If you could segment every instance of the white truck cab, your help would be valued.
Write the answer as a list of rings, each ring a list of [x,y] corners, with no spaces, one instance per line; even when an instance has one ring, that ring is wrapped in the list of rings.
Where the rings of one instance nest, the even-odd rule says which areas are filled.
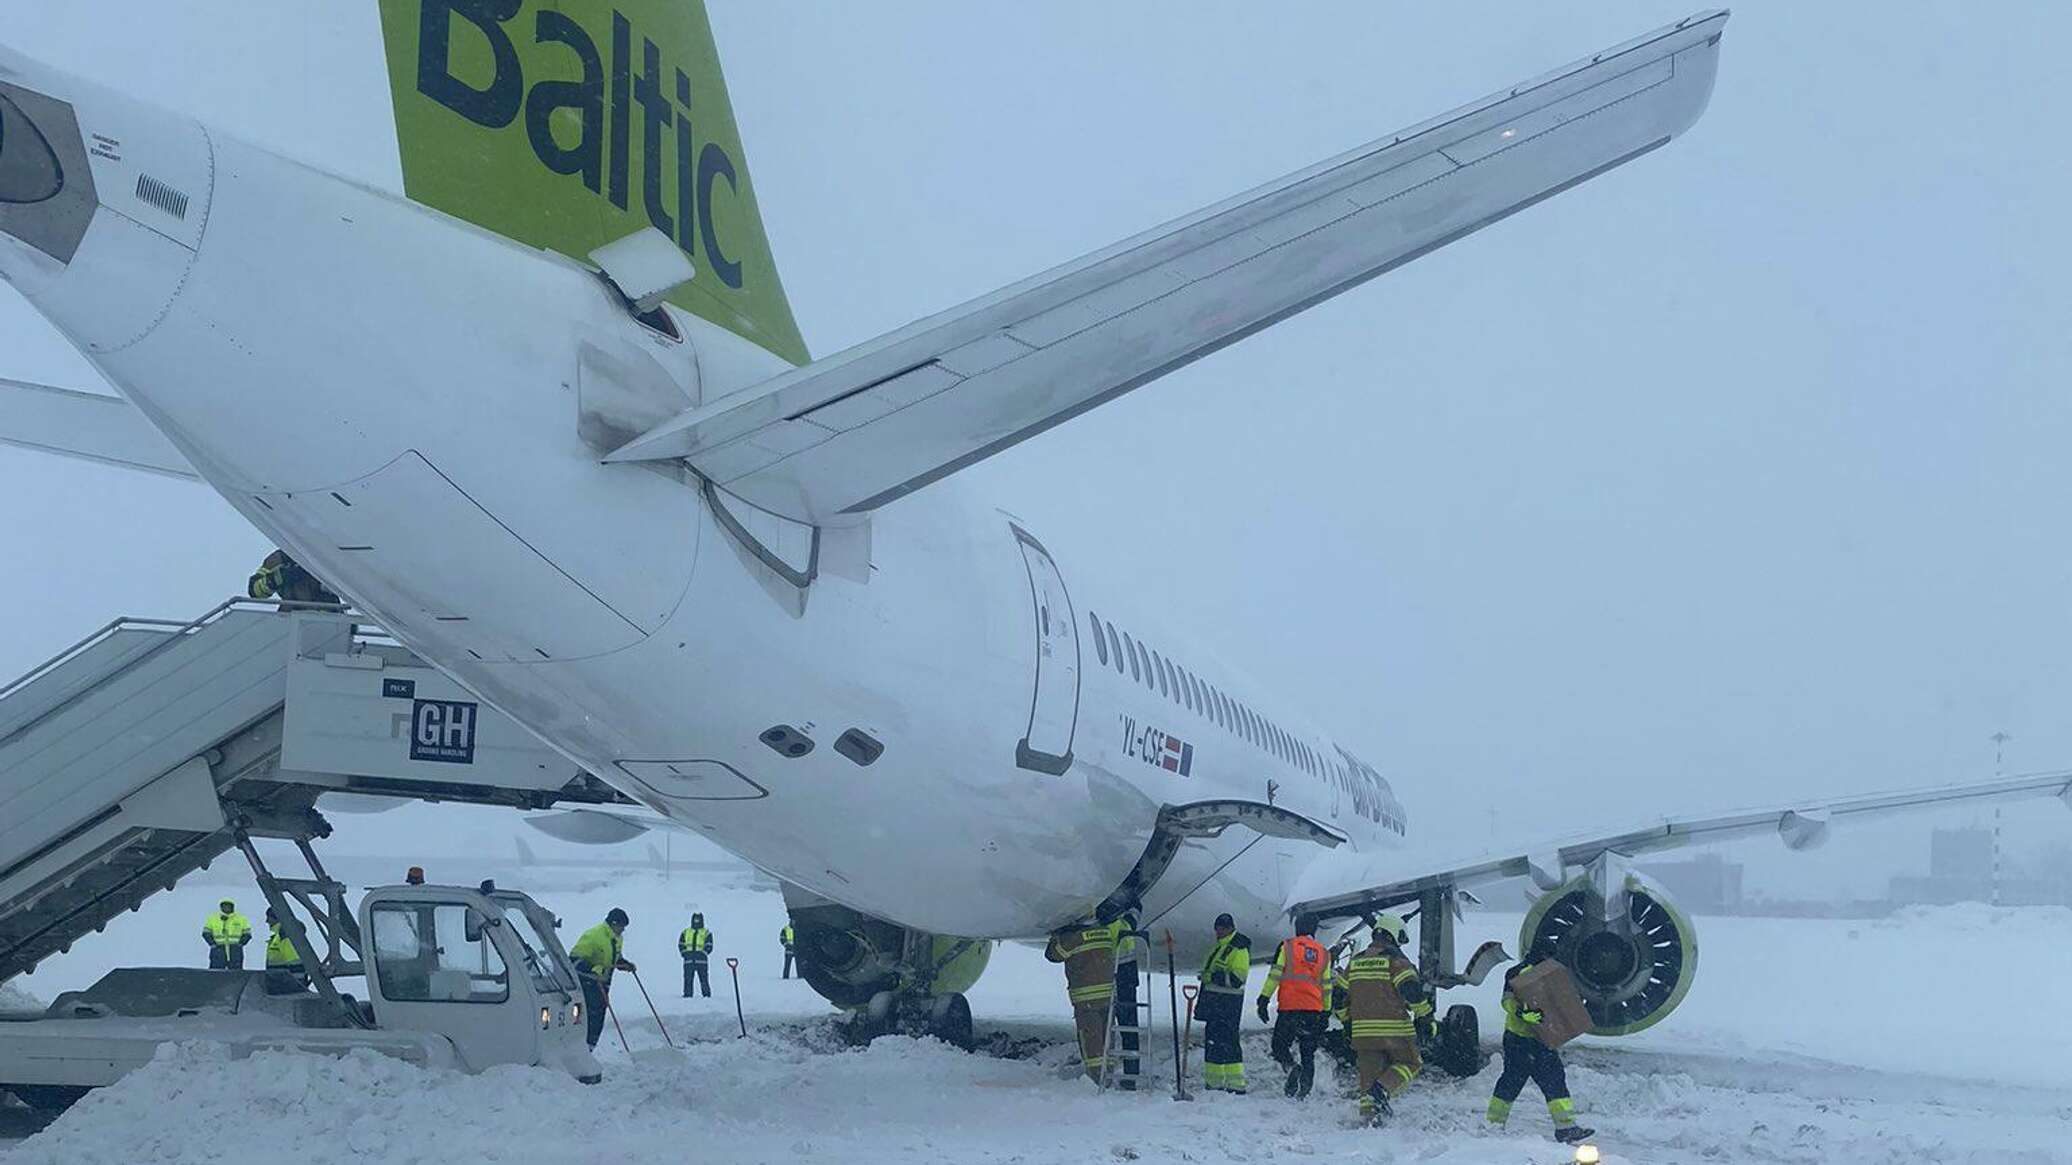
[[[369,1002],[379,1028],[437,1033],[452,1044],[462,1069],[475,1072],[496,1064],[559,1066],[580,1079],[595,1079],[601,1070],[585,1044],[580,992],[571,963],[557,937],[554,917],[526,894],[507,890],[483,891],[428,885],[380,887],[369,892],[359,907]]]
[[[196,1040],[222,1042],[238,1057],[273,1048],[337,1055],[361,1047],[419,1064],[471,1072],[508,1064],[559,1068],[585,1083],[601,1079],[601,1068],[585,1043],[580,991],[551,913],[520,891],[424,885],[378,887],[367,892],[357,911],[357,934],[343,936],[362,957],[355,961],[323,960],[307,952],[301,971],[217,971],[182,968],[125,968],[111,972],[86,991],[64,993],[39,1015],[0,1017],[0,1087],[37,1108],[58,1108],[148,1062],[163,1043]],[[337,979],[365,974],[365,1001],[338,991]],[[307,977],[310,964],[327,980],[315,990]]]

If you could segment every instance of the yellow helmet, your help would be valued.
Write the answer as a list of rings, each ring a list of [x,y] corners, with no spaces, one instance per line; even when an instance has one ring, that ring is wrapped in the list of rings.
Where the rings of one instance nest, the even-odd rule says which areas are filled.
[[[1383,913],[1376,916],[1373,921],[1373,929],[1379,934],[1385,935],[1400,946],[1407,945],[1408,939],[1407,927],[1403,919],[1391,913]]]

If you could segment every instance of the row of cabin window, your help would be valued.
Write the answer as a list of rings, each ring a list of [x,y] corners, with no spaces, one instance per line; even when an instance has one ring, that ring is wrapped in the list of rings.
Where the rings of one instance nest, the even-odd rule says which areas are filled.
[[[1308,746],[1192,674],[1109,624],[1090,611],[1091,632],[1100,662],[1137,681],[1293,764],[1320,777],[1327,776],[1325,761]]]

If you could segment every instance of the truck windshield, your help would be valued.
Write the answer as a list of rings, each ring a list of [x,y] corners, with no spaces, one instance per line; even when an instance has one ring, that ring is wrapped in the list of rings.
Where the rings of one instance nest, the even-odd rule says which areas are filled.
[[[578,987],[552,953],[553,949],[540,934],[528,912],[515,903],[499,903],[506,906],[504,917],[523,950],[527,969],[537,990],[563,992],[574,995]]]

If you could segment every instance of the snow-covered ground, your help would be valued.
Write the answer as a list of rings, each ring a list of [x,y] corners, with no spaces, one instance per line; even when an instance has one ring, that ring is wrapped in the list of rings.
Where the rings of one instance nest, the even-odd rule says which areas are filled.
[[[674,1159],[709,1146],[733,1161],[891,1161],[1228,1160],[1413,1160],[1454,1165],[1567,1161],[1530,1090],[1505,1134],[1484,1130],[1480,1115],[1496,1069],[1468,1081],[1421,1078],[1386,1133],[1355,1129],[1328,1067],[1308,1104],[1280,1098],[1262,1026],[1246,1025],[1254,1094],[1174,1103],[1162,976],[1146,1093],[1101,1095],[1072,1073],[1069,1026],[1058,972],[1029,948],[1003,948],[971,997],[983,1032],[1001,1032],[1034,1053],[1016,1060],[897,1038],[849,1051],[827,1029],[828,1010],[802,982],[777,978],[781,900],[745,875],[707,880],[543,870],[529,888],[566,918],[565,937],[620,904],[634,916],[628,949],[682,1052],[670,1052],[634,991],[619,992],[631,1057],[606,1033],[606,1082],[586,1089],[553,1072],[505,1069],[474,1077],[429,1073],[371,1055],[341,1061],[279,1054],[232,1062],[204,1044],[178,1048],[4,1154],[5,1165],[93,1161],[220,1163],[292,1151],[307,1162],[625,1161]],[[1922,910],[1883,922],[1701,919],[1701,981],[1676,1016],[1636,1039],[1585,1042],[1570,1054],[1572,1086],[1610,1161],[2072,1162],[2072,1019],[2060,987],[2072,910]],[[45,998],[121,963],[193,955],[191,933],[221,890],[199,885],[174,891],[20,983]],[[712,1000],[682,1001],[673,941],[692,908],[706,912],[724,956],[739,956],[751,1037],[739,1040],[723,963]],[[1474,915],[1463,942],[1515,937],[1516,916]],[[1448,998],[1493,1011],[1494,984]]]

